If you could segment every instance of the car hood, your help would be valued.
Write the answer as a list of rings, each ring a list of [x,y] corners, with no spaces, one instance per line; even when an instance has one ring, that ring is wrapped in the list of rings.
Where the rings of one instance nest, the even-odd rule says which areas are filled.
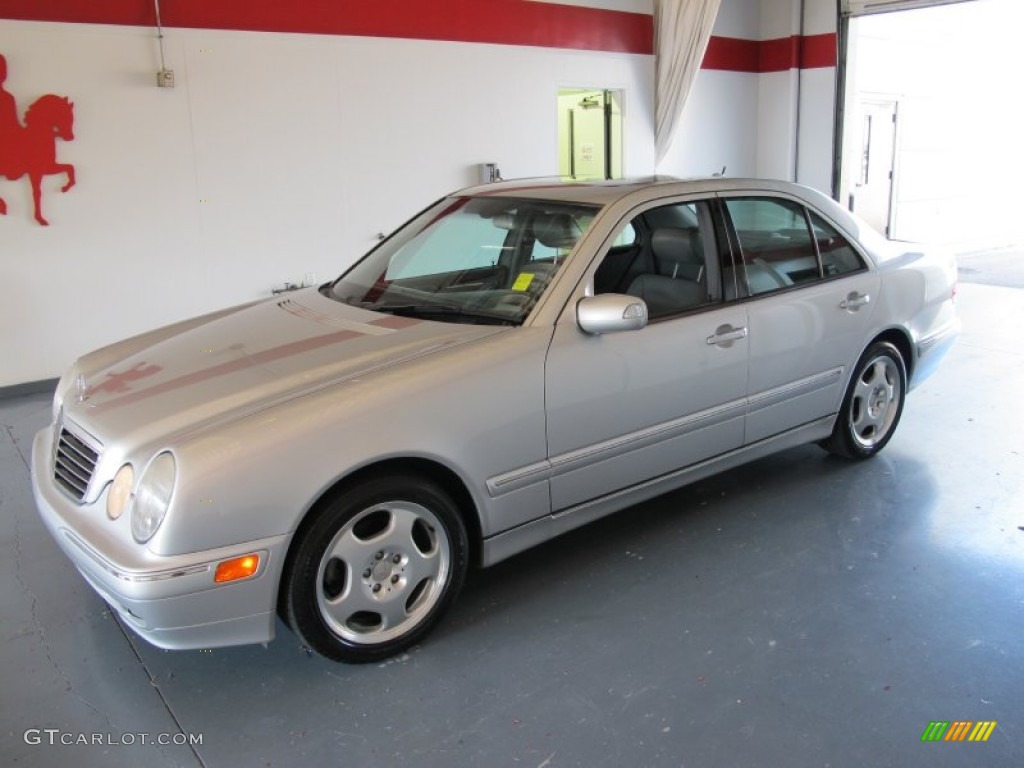
[[[197,427],[232,419],[352,378],[368,375],[427,355],[507,330],[500,327],[434,322],[367,311],[335,302],[310,289],[280,300],[258,303],[168,336],[166,331],[153,331],[151,344],[144,335],[133,344],[134,352],[96,370],[89,370],[84,393],[72,391],[66,397],[65,410],[69,417],[99,439],[115,438],[122,446],[166,439]]]

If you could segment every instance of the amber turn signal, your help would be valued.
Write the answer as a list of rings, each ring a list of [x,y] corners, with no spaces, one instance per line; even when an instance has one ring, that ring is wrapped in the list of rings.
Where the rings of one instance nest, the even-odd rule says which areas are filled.
[[[258,570],[260,559],[258,554],[254,553],[222,562],[217,566],[214,579],[216,583],[221,583],[239,580],[250,577]]]

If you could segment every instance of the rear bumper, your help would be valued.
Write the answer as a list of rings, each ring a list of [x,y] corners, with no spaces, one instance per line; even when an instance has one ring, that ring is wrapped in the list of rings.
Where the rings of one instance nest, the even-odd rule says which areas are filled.
[[[913,389],[922,383],[933,374],[941,361],[953,346],[961,331],[961,321],[955,317],[951,322],[939,330],[919,339],[916,344],[916,350],[917,358],[909,388]]]
[[[57,543],[90,585],[137,634],[159,648],[184,650],[266,642],[274,638],[277,588],[289,537],[281,536],[183,555],[158,556],[142,545],[121,543],[110,533],[115,524],[105,515],[106,491],[92,504],[76,505],[53,485],[51,460],[52,428],[46,428],[35,436],[32,455],[32,483],[36,504],[42,519]],[[214,575],[218,562],[254,552],[261,554],[258,572],[248,579],[227,584],[215,584]]]

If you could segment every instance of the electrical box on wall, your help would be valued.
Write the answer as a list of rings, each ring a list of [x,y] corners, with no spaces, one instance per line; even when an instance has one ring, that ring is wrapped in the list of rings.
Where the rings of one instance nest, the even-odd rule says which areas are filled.
[[[157,72],[157,86],[163,88],[174,88],[174,70],[162,69]]]
[[[481,184],[485,184],[503,180],[501,176],[500,170],[495,163],[483,163],[479,165],[479,180]]]

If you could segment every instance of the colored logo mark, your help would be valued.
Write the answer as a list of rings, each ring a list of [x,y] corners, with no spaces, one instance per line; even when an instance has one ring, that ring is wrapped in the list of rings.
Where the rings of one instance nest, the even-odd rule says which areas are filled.
[[[39,97],[24,113],[23,119],[19,113],[15,97],[3,87],[8,75],[6,58],[0,53],[0,176],[13,181],[26,176],[31,184],[35,219],[41,226],[49,225],[42,212],[42,178],[47,175],[66,175],[66,181],[60,192],[67,192],[75,183],[75,170],[74,165],[56,162],[57,140],[70,141],[74,140],[73,125],[73,103],[66,97],[50,94]],[[7,213],[6,202],[0,198],[0,216]]]
[[[997,725],[997,721],[930,721],[921,737],[921,742],[948,741],[967,741],[980,742],[987,741]]]

